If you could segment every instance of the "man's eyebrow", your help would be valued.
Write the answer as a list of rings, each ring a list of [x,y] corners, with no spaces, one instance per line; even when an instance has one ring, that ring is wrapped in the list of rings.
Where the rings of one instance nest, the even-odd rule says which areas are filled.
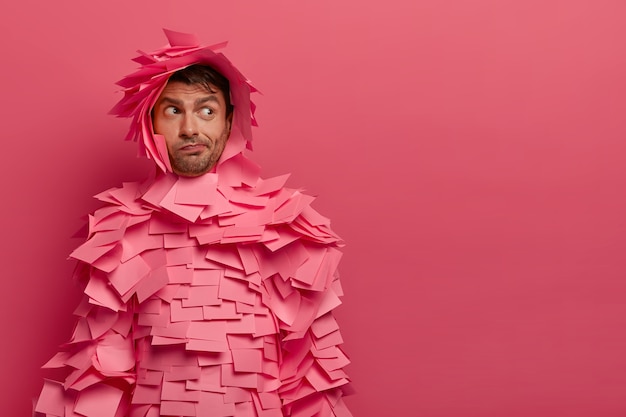
[[[216,95],[214,94],[212,94],[198,99],[194,102],[196,106],[204,104],[210,101],[216,103],[216,104],[220,104],[220,103]]]
[[[216,104],[220,104],[220,103],[216,95],[212,94],[207,96],[202,97],[195,100],[194,104],[196,107],[208,102],[212,102]],[[183,106],[184,102],[181,100],[165,96],[161,98],[161,103],[172,104],[178,106]]]

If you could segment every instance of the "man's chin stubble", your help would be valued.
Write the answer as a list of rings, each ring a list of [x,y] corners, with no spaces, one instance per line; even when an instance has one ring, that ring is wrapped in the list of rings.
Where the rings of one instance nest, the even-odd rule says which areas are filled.
[[[191,161],[181,160],[173,159],[175,160],[170,159],[170,162],[174,171],[175,172],[182,176],[196,176],[201,175],[209,171],[212,167],[212,163],[211,159],[205,160]]]

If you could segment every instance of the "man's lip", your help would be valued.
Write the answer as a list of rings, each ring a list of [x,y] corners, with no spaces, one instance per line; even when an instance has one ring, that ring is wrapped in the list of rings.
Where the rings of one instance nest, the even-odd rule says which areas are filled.
[[[179,150],[184,151],[194,152],[203,150],[205,147],[206,149],[206,145],[197,143],[193,143],[195,144],[188,144],[179,148]]]

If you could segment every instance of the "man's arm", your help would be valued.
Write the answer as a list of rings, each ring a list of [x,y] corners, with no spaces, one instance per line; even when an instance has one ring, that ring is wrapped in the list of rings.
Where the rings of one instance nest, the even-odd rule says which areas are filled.
[[[95,305],[89,296],[85,296],[75,313],[78,317],[72,337],[62,348],[44,367],[57,369],[63,376],[60,381],[46,380],[34,411],[49,416],[59,416],[92,415],[96,408],[99,414],[113,417],[126,415],[130,404],[129,394],[136,380],[135,371],[135,353],[133,337],[134,315],[131,303],[124,305],[117,312],[105,306]],[[92,275],[92,268],[86,265],[81,265],[81,274]]]

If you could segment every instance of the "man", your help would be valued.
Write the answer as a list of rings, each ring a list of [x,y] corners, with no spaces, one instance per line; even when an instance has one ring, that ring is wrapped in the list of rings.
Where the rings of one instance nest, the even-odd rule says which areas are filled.
[[[209,67],[195,65],[179,71],[172,75],[154,106],[152,113],[152,119],[155,133],[160,134],[165,138],[169,159],[173,172],[181,176],[198,176],[204,174],[214,167],[223,151],[229,135],[232,118],[232,109],[229,96],[228,81]]]
[[[342,340],[331,310],[340,304],[341,288],[336,270],[341,254],[336,248],[342,244],[325,219],[310,207],[312,198],[283,186],[287,176],[261,180],[258,168],[242,154],[250,142],[254,107],[249,98],[253,87],[216,48],[222,46],[201,47],[192,35],[165,31],[170,44],[161,50],[141,54],[136,60],[143,67],[120,82],[126,93],[112,113],[134,119],[128,138],[139,141],[141,152],[157,164],[157,174],[142,183],[129,183],[96,196],[107,205],[91,215],[89,239],[70,255],[80,262],[76,273],[85,286],[85,299],[76,312],[79,318],[72,339],[45,367],[66,370],[64,382],[46,381],[35,410],[45,416],[147,417],[162,416],[251,416],[264,417],[351,416],[342,400],[349,380],[342,369],[349,361],[338,346]]]

